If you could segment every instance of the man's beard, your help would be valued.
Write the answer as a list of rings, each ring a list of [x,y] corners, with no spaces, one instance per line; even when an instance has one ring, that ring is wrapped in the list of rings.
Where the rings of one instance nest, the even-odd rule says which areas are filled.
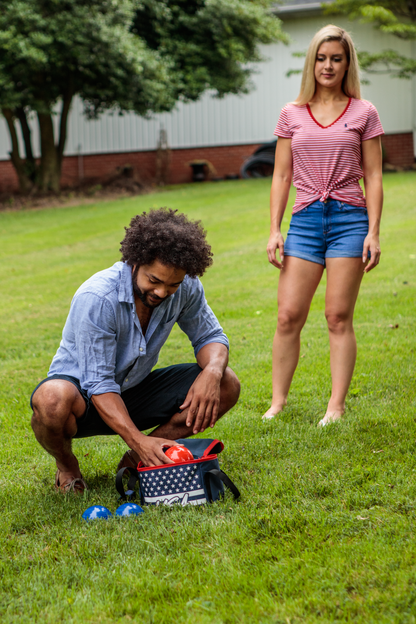
[[[156,303],[150,303],[147,299],[147,294],[142,291],[138,286],[136,280],[139,267],[136,267],[132,274],[132,279],[133,291],[135,295],[139,298],[146,307],[152,309],[158,306],[164,300],[154,295],[151,296],[158,300]]]

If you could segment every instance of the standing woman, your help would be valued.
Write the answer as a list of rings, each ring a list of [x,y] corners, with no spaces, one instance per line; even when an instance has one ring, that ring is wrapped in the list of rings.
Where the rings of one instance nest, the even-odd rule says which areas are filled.
[[[300,333],[306,321],[312,299],[326,267],[327,273],[325,312],[329,332],[332,391],[326,412],[319,424],[324,425],[338,420],[345,412],[345,400],[352,377],[356,358],[356,341],[353,326],[353,313],[363,275],[376,267],[380,259],[379,227],[383,200],[381,138],[383,131],[377,111],[372,104],[360,98],[359,68],[354,45],[348,33],[339,27],[328,25],[315,34],[308,49],[298,99],[283,108],[275,132],[278,138],[271,194],[271,230],[267,250],[269,262],[281,270],[278,289],[278,322],[273,344],[273,396],[271,405],[262,419],[270,419],[283,410],[298,361],[300,349]],[[292,179],[297,191],[289,232],[285,243],[280,230]],[[364,177],[365,197],[358,182]]]

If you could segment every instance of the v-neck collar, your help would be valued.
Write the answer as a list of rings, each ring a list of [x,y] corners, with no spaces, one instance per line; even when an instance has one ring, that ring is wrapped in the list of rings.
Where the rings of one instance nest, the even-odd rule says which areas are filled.
[[[309,104],[306,104],[307,109],[310,116],[315,123],[321,128],[325,129],[329,128],[335,124],[335,123],[341,119],[348,109],[352,100],[352,98],[350,97],[346,106],[344,110],[338,118],[334,120],[330,125],[324,126],[317,121],[314,116],[310,108]]]

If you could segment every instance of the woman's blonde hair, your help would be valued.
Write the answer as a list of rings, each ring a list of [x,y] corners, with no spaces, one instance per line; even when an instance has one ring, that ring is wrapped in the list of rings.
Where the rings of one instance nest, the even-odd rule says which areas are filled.
[[[339,41],[343,47],[346,54],[349,65],[348,69],[345,74],[342,85],[343,92],[349,97],[360,99],[360,89],[359,68],[357,56],[352,39],[348,32],[339,27],[330,24],[319,30],[314,36],[309,46],[306,56],[302,77],[300,92],[294,103],[299,106],[308,103],[313,97],[316,89],[315,72],[315,64],[318,51],[320,47],[324,42],[333,41]]]

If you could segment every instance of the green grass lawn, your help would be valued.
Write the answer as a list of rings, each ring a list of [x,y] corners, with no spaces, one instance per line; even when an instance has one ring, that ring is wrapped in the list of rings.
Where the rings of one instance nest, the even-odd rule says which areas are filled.
[[[319,286],[303,336],[300,362],[284,415],[265,425],[260,419],[271,398],[271,343],[275,328],[278,272],[266,262],[269,180],[254,180],[171,187],[160,193],[94,205],[0,213],[0,336],[1,517],[0,622],[84,623],[197,624],[355,622],[416,623],[416,389],[415,376],[416,230],[416,173],[391,174],[385,177],[386,200],[382,231],[382,263],[364,279],[355,315],[359,352],[344,421],[318,430],[330,391],[328,338],[324,318],[324,283]],[[140,519],[115,519],[87,524],[80,517],[86,507],[99,502],[114,511],[118,504],[114,484],[115,468],[126,446],[119,438],[98,438],[76,441],[74,447],[91,490],[86,498],[63,497],[53,492],[54,462],[35,441],[30,425],[29,395],[38,381],[44,378],[57,347],[73,293],[87,277],[119,260],[119,244],[132,215],[160,205],[176,208],[204,222],[215,254],[215,263],[203,279],[207,297],[231,341],[230,363],[242,382],[241,401],[206,437],[214,435],[226,444],[220,463],[243,493],[237,505],[228,494],[224,502],[201,508],[148,508]],[[194,360],[186,337],[176,328],[161,354],[159,366]]]

